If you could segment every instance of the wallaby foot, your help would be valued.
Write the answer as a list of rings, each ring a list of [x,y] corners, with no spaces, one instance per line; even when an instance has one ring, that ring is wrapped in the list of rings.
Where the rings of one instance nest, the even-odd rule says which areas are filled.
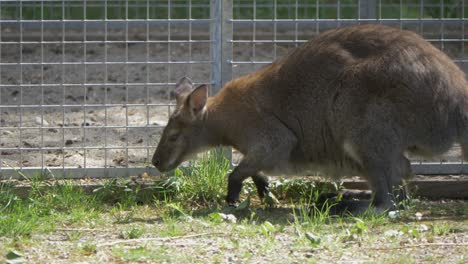
[[[371,191],[367,191],[350,189],[344,189],[346,190],[341,190],[336,192],[326,193],[321,193],[318,199],[318,202],[324,202],[328,199],[336,197],[341,196],[343,200],[361,199],[365,199],[369,200],[373,197]]]
[[[226,201],[228,205],[232,207],[236,207],[237,202],[238,204],[241,188],[242,190],[242,181],[235,179],[237,178],[230,177],[233,175],[231,174],[228,181],[228,193],[226,197]]]
[[[260,199],[262,200],[269,191],[268,186],[269,186],[268,177],[264,176],[266,175],[259,174],[254,175],[256,176],[252,176],[252,178],[257,189],[258,194]]]
[[[328,211],[329,215],[343,215],[347,214],[356,215],[360,215],[364,213],[369,209],[373,210],[372,206],[371,197],[371,191],[349,190],[343,190],[345,191],[330,193],[325,193],[320,195],[314,208],[314,210]]]
[[[228,193],[226,199],[227,204],[231,206],[235,206],[235,205],[239,200],[241,189],[242,191],[243,181],[251,175],[257,175],[259,170],[254,169],[245,162],[241,162],[233,171],[228,178]],[[256,182],[257,188],[260,186],[262,190],[266,188],[267,184],[265,184],[263,179],[257,177],[259,176],[254,176],[254,182],[258,180],[258,186]]]
[[[380,214],[385,213],[388,209],[380,207],[374,207],[371,200],[345,200],[335,201],[333,198],[322,204],[318,204],[311,210],[319,210],[323,212],[328,211],[328,214],[334,216],[341,216],[346,215],[359,216],[365,214],[366,212],[370,212],[376,214]]]
[[[242,183],[238,184],[239,183],[231,184],[230,182],[228,189],[228,193],[226,197],[226,202],[229,206],[233,207],[237,207],[237,203],[239,202],[240,191],[242,187]],[[238,189],[239,191],[236,190]],[[236,186],[233,186],[234,185]]]

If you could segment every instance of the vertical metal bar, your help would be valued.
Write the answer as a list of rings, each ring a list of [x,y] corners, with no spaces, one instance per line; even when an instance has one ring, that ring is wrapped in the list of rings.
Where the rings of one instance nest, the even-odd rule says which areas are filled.
[[[44,92],[44,43],[43,45],[44,39],[44,2],[41,2],[40,8],[41,10],[41,26],[40,41],[41,61],[40,66],[41,64],[41,81],[40,79],[41,87],[41,119],[40,130],[41,142],[40,146],[41,160],[41,166],[43,170],[46,166],[45,162],[43,146],[44,148]]]
[[[383,23],[382,22],[382,0],[379,0],[378,8],[379,12],[378,18],[377,19],[379,20],[379,24]]]
[[[233,6],[231,1],[225,1],[211,0],[211,21],[210,25],[211,29],[211,56],[213,63],[211,78],[214,84],[213,94],[217,93],[225,83],[232,79],[232,47],[233,31],[232,16]]]
[[[358,7],[357,5],[358,9],[358,12],[357,17],[358,15],[357,20],[359,21],[360,18],[361,20],[362,14],[362,10],[363,6],[361,2],[364,0],[358,0]],[[317,1],[319,0],[315,0]]]
[[[256,38],[256,27],[257,9],[257,1],[255,0],[253,2],[253,21],[252,42],[252,56],[251,61],[252,71],[255,71],[256,67],[255,60],[256,62],[256,46],[255,42]]]
[[[23,28],[22,15],[23,3],[21,0],[19,3],[20,7],[18,21],[19,19],[20,31],[20,74],[19,78],[20,88],[20,100],[19,107],[20,113],[19,132],[19,136],[20,140],[19,144],[20,148],[20,170],[23,169],[23,136],[23,111],[22,107],[23,103]]]
[[[188,6],[189,10],[188,15],[189,13],[189,44],[188,42],[189,50],[189,61],[192,62],[192,0],[189,0],[189,4]],[[192,77],[192,73],[193,67],[191,62],[189,65],[189,71],[188,75]]]
[[[87,106],[87,91],[86,80],[87,76],[86,63],[86,44],[87,26],[86,22],[87,14],[87,10],[86,1],[83,1],[83,43],[82,41],[83,47],[83,62],[84,60],[83,69],[83,79],[84,96],[83,103],[84,101],[83,110],[83,118],[82,131],[83,135],[82,140],[83,140],[82,144],[83,148],[83,162],[85,170],[87,169],[87,152],[86,148],[87,124],[86,126],[87,115],[86,111],[87,109],[86,104]]]
[[[375,14],[376,6],[376,0],[360,0],[359,3],[359,17],[360,19],[369,20],[374,19],[376,18]]]
[[[420,0],[419,17],[419,32],[422,36],[423,32],[423,24],[422,20],[424,16],[424,0]]]
[[[0,37],[0,63],[3,63],[2,57],[2,53],[3,41],[1,34]],[[1,150],[0,152],[0,176],[2,176],[2,173],[1,173],[3,165],[2,154]],[[0,21],[4,20],[3,19],[2,14],[2,1],[0,1]],[[0,106],[2,103],[2,88],[0,88]],[[2,80],[2,76],[1,69],[0,70],[0,84],[3,84],[1,80]],[[0,121],[2,118],[3,111],[0,111]],[[2,23],[0,23],[0,32],[2,32]],[[2,128],[0,131],[0,132],[2,136],[4,132]],[[1,121],[0,122],[0,129],[2,126]],[[1,139],[0,141],[1,143]]]
[[[273,42],[274,47],[273,52],[273,57],[275,61],[277,58],[277,0],[274,0],[273,5],[273,17],[274,21],[273,28],[273,38],[274,44]],[[306,9],[307,11],[307,8]]]
[[[109,101],[108,96],[108,91],[109,87],[104,85],[104,102],[105,104],[104,111],[104,164],[105,168],[108,168],[108,129],[109,131],[108,124],[108,107],[107,105]],[[108,6],[107,1],[104,1],[104,57],[104,82],[107,83],[108,81]]]
[[[64,21],[65,19],[65,0],[62,0],[62,15],[61,19],[62,27],[62,35],[61,39],[62,41],[61,45],[62,49],[61,60],[61,71],[60,86],[62,90],[62,130],[61,128],[62,134],[62,140],[61,144],[62,152],[62,167],[63,175],[65,175],[65,158],[66,154],[65,149],[65,117],[66,113],[65,109],[66,99],[66,93],[64,84],[65,68],[64,70],[65,52],[65,29],[66,25]]]
[[[223,1],[211,0],[210,3],[210,16],[211,20],[210,24],[211,52],[212,68],[211,75],[211,79],[214,84],[213,94],[217,92],[221,89],[222,85],[222,78],[221,74],[222,68],[222,48],[223,44],[222,33],[222,25],[223,21],[222,14],[222,9]]]
[[[211,56],[213,67],[212,66],[211,78],[214,85],[213,94],[216,94],[223,86],[227,82],[232,79],[232,50],[233,30],[232,22],[233,8],[232,1],[226,1],[210,0],[210,15],[211,21],[210,25],[211,37]],[[232,160],[232,148],[222,148],[223,155],[229,160]]]
[[[129,37],[129,10],[128,1],[126,1],[125,12],[125,145],[125,167],[129,168],[128,167],[129,161],[129,115],[128,111],[129,97],[128,76],[129,68],[128,70],[129,64],[129,57],[128,53],[129,41],[128,35]]]
[[[150,93],[149,92],[149,68],[150,64],[148,63],[149,61],[149,55],[150,51],[149,46],[150,37],[149,24],[150,14],[149,12],[150,8],[150,4],[149,0],[147,0],[146,3],[146,65],[145,63],[146,69],[146,83],[145,87],[146,93],[146,97],[145,102],[146,106],[146,127],[145,131],[146,137],[146,160],[147,162],[151,160],[150,157],[150,151],[148,145],[150,145],[149,120],[150,113],[148,104],[149,104]]]
[[[295,37],[294,36],[295,47],[299,46],[298,45],[298,0],[295,0],[295,7],[294,18],[295,24],[294,22],[295,27],[294,31]]]
[[[320,7],[319,0],[316,0],[316,6],[315,4],[316,8],[315,25],[316,29],[315,27],[316,34],[317,36],[320,32],[319,24],[320,14],[319,9]]]
[[[461,35],[462,45],[461,54],[462,58],[465,58],[465,18],[465,3],[463,0],[461,3],[461,12],[460,16],[461,30]],[[462,62],[465,64],[466,64],[466,62]]]
[[[460,15],[461,33],[461,46],[462,44],[461,51],[461,58],[465,59],[465,36],[464,31],[465,33],[464,24],[464,1],[461,1],[461,11],[459,15]],[[464,164],[464,162],[465,162],[463,158],[461,158],[462,168]],[[462,64],[465,64],[467,62],[462,62]]]
[[[232,45],[233,35],[233,26],[232,21],[233,17],[232,14],[233,6],[231,1],[225,1],[222,5],[221,20],[222,32],[221,30],[222,39],[221,43],[222,47],[221,69],[221,86],[232,79],[232,63],[233,49]]]
[[[402,26],[403,10],[403,2],[404,1],[400,0],[399,7],[400,7],[399,12],[399,26],[401,30],[403,26],[403,24]]]
[[[340,27],[341,25],[341,0],[338,0],[337,3],[337,21],[338,19],[337,27]]]
[[[167,39],[168,47],[168,54],[167,61],[170,62],[171,62],[171,21],[170,23],[171,17],[171,0],[168,0],[168,13],[167,11],[168,17],[168,25],[167,23],[168,33]],[[167,71],[168,75],[167,77],[167,81],[168,87],[171,80],[171,64],[169,63],[167,67]],[[170,116],[171,112],[171,107],[168,103],[168,116]],[[167,95],[167,99],[169,102],[170,98],[170,94],[168,91]]]
[[[441,25],[440,23],[441,29],[441,39],[440,37],[441,43],[441,50],[444,51],[445,51],[445,31],[444,32],[445,28],[444,21],[445,15],[444,13],[445,9],[444,4],[444,0],[440,0],[440,11]]]

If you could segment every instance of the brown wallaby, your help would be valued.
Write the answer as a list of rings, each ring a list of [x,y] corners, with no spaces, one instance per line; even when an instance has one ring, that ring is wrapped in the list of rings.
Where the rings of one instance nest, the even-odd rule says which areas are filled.
[[[232,80],[213,97],[208,97],[208,87],[204,85],[194,88],[189,78],[184,78],[177,84],[176,93],[177,106],[164,131],[152,161],[160,171],[171,170],[192,155],[208,148],[221,145],[232,146],[244,155],[243,159],[229,176],[227,202],[232,204],[238,200],[243,180],[252,176],[261,197],[267,190],[268,181],[261,173],[295,175],[310,171],[319,171],[334,177],[353,174],[362,175],[368,182],[373,192],[372,206],[379,212],[395,207],[395,200],[404,195],[396,191],[410,174],[410,163],[404,155],[405,151],[421,153],[430,155],[439,154],[449,149],[455,140],[461,144],[464,156],[468,158],[468,91],[463,72],[443,53],[414,33],[380,25],[357,25],[328,31],[295,49],[287,56],[251,74]],[[366,207],[349,208],[352,213],[361,213]]]

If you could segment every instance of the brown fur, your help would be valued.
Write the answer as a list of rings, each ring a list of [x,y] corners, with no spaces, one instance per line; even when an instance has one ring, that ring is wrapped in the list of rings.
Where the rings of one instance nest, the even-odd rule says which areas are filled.
[[[320,170],[335,177],[356,172],[367,179],[374,193],[374,205],[380,210],[392,208],[394,204],[394,191],[410,173],[409,163],[403,152],[410,151],[432,155],[444,152],[456,141],[460,142],[466,158],[468,151],[468,89],[463,72],[443,53],[414,33],[378,25],[363,25],[340,28],[328,31],[299,47],[287,56],[251,74],[232,80],[215,96],[208,98],[203,109],[189,109],[188,105],[201,103],[189,93],[205,94],[206,87],[202,86],[178,95],[178,110],[171,118],[155,153],[153,163],[161,170],[172,169],[190,155],[206,148],[221,145],[232,146],[244,154],[244,159],[229,177],[228,203],[237,200],[244,179],[253,175],[261,195],[265,190],[266,181],[259,173],[299,174],[312,170]],[[171,143],[166,139],[169,133],[178,133],[179,139]],[[171,165],[167,163],[170,159],[175,160]],[[183,82],[191,84],[187,78]]]

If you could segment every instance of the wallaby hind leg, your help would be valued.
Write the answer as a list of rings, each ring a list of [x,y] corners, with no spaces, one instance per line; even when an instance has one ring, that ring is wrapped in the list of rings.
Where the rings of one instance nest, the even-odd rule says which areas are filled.
[[[384,154],[386,152],[382,152],[382,156],[373,156],[365,159],[365,169],[361,172],[367,179],[372,191],[371,195],[367,192],[346,192],[342,193],[342,199],[338,201],[338,193],[330,193],[322,194],[318,199],[316,207],[321,210],[327,208],[326,205],[330,206],[329,213],[333,215],[340,215],[346,213],[350,213],[353,215],[358,215],[362,214],[369,209],[374,210],[379,213],[389,210],[393,210],[400,207],[403,201],[407,199],[407,192],[402,178],[408,178],[411,173],[410,163],[407,158],[402,155],[393,158]]]
[[[349,145],[353,147],[355,159],[360,163],[362,176],[367,180],[373,194],[372,200],[370,205],[375,212],[382,212],[395,209],[398,204],[406,197],[406,193],[403,187],[403,179],[409,177],[411,174],[409,162],[403,154],[404,147],[400,140],[401,136],[398,130],[387,123],[381,122],[390,118],[384,113],[379,114],[379,109],[375,109],[359,130],[352,131],[353,135],[349,138]],[[364,212],[369,208],[369,203],[356,203],[352,202],[346,209],[354,214],[359,214]]]
[[[369,155],[365,160],[364,173],[373,192],[373,197],[372,204],[375,208],[377,212],[383,212],[387,210],[393,210],[399,208],[402,201],[406,199],[407,195],[403,180],[411,174],[409,162],[399,150],[389,148],[384,151],[378,152],[370,152],[374,155]]]
[[[468,161],[468,140],[460,140],[460,142],[459,142],[462,152],[463,159],[464,161]]]

